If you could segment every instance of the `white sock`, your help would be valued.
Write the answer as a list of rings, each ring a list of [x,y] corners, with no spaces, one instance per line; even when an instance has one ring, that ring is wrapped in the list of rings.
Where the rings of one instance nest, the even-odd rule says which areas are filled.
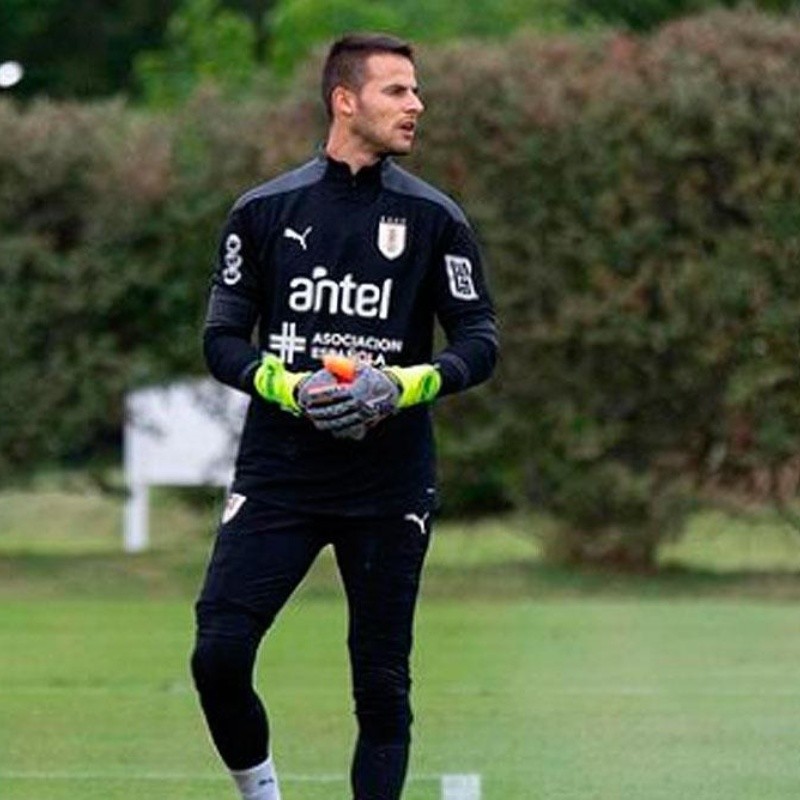
[[[270,756],[264,763],[248,769],[239,771],[231,769],[231,774],[238,788],[243,800],[281,800],[277,776]]]

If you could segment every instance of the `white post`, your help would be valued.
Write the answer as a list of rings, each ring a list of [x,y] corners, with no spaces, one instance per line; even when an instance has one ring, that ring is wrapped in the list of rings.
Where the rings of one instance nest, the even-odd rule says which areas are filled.
[[[124,551],[130,553],[141,552],[147,548],[149,543],[149,493],[148,486],[142,482],[129,486],[130,493],[125,505],[124,526]]]

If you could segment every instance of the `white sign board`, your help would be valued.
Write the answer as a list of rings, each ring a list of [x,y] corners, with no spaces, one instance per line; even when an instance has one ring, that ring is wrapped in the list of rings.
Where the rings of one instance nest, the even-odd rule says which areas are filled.
[[[234,459],[249,397],[208,378],[178,382],[167,386],[151,387],[131,393],[126,399],[126,419],[124,435],[124,465],[129,497],[126,507],[124,533],[126,551],[144,550],[148,543],[148,487],[154,485],[185,486],[228,486],[232,478]]]

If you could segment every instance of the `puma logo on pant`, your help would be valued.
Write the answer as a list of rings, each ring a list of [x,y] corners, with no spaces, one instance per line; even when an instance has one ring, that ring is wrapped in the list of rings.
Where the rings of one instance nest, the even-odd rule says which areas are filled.
[[[404,519],[416,524],[419,528],[422,535],[427,535],[427,521],[430,515],[430,512],[426,512],[422,517],[412,513],[405,514]]]

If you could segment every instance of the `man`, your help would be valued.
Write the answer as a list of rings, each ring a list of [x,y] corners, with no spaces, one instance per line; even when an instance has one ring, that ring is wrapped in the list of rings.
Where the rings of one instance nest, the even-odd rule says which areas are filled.
[[[351,769],[353,800],[397,800],[401,794],[408,762],[411,719],[409,664],[414,610],[435,500],[430,402],[485,380],[493,370],[497,347],[494,317],[474,237],[460,209],[447,197],[399,168],[390,157],[410,153],[422,111],[411,46],[389,36],[349,35],[333,44],[324,67],[321,88],[331,123],[324,151],[305,165],[252,190],[236,201],[223,232],[204,334],[205,355],[213,376],[252,395],[236,465],[236,474],[197,607],[197,640],[192,659],[193,676],[213,741],[245,800],[279,800],[266,712],[252,685],[253,665],[261,639],[322,548],[333,547],[350,611],[348,641],[358,733]],[[351,381],[339,382],[319,361],[330,352],[351,356],[358,364]],[[434,319],[445,331],[448,346],[432,358]],[[259,348],[250,343],[257,322]]]

